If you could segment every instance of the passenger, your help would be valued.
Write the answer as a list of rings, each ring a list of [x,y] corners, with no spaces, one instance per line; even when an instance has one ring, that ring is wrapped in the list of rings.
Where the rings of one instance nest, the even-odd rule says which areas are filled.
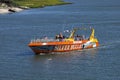
[[[77,33],[76,40],[79,41],[80,39],[80,38],[78,34]]]
[[[80,36],[80,40],[83,40],[83,36]]]
[[[61,32],[59,35],[60,40],[61,39],[63,39],[63,36]]]
[[[65,39],[65,36],[63,34],[63,39]]]
[[[77,34],[76,38],[75,38],[77,41],[82,40],[86,39],[85,38],[85,36],[84,35],[80,36]]]
[[[66,36],[61,35],[63,34],[61,32],[60,34],[55,36],[55,39],[59,39],[59,41],[64,41],[65,37]]]
[[[59,36],[59,41],[62,41],[63,37],[62,33],[60,33]]]
[[[59,39],[59,35],[57,35],[56,34],[55,39]]]
[[[48,37],[46,36],[43,38],[46,40],[48,40]]]
[[[83,40],[85,40],[85,35],[82,35]]]

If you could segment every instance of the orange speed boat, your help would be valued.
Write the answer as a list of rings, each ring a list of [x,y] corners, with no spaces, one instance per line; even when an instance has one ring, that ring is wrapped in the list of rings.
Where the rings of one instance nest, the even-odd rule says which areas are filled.
[[[32,40],[28,45],[33,51],[34,52],[36,53],[34,54],[38,54],[43,53],[48,54],[54,52],[66,52],[70,51],[79,50],[93,48],[98,47],[99,45],[98,39],[94,37],[95,30],[93,29],[95,28],[91,28],[91,33],[88,39],[84,39],[84,38],[79,36],[75,36],[75,32],[80,29],[78,28],[74,28],[71,33],[69,37],[67,38],[62,39],[64,38],[60,35],[57,37],[55,38],[57,39],[40,39]]]

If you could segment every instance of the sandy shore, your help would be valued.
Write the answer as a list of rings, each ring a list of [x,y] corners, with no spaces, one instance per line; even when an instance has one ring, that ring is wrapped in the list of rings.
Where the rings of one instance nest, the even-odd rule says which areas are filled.
[[[11,13],[13,11],[14,12],[18,12],[23,11],[23,9],[15,7],[9,7],[7,8],[0,8],[0,14],[4,14]],[[11,11],[10,12],[10,10],[11,10]]]
[[[2,8],[4,9],[0,8],[0,14],[4,14],[9,13],[9,10],[6,8]]]

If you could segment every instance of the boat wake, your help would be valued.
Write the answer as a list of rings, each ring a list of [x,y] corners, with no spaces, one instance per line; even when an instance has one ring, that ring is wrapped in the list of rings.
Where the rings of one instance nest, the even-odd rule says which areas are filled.
[[[120,40],[116,40],[118,41],[115,41],[104,43],[99,46],[99,49],[110,49],[114,48],[119,47],[120,44]]]

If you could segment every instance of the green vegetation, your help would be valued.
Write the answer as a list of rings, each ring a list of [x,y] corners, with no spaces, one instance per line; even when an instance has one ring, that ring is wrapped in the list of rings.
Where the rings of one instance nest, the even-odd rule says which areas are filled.
[[[14,4],[16,4],[18,6],[24,6],[32,8],[44,7],[47,6],[60,5],[66,4],[70,4],[72,3],[61,1],[63,0],[12,0]]]

